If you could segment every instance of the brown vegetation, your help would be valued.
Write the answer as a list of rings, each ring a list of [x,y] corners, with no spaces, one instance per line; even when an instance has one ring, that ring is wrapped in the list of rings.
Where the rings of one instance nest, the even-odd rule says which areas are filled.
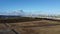
[[[3,18],[1,19],[0,17],[0,23],[12,23],[21,22],[32,21],[40,20],[41,19],[37,19],[29,17],[17,17],[15,18],[9,18],[5,19],[7,18]]]

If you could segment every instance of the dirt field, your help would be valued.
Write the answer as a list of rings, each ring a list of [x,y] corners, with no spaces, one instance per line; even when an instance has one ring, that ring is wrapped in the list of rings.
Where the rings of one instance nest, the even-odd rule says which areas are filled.
[[[46,20],[38,20],[40,21],[35,21],[23,22],[11,23],[3,23],[5,24],[1,23],[0,25],[1,29],[0,27],[0,33],[5,34],[60,34],[60,22],[58,21]]]

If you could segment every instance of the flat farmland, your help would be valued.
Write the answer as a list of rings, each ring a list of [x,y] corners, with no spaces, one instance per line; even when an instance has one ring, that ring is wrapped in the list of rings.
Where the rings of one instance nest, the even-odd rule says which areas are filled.
[[[23,18],[22,20],[24,21],[16,22],[15,23],[11,21],[9,19],[6,21],[6,23],[0,23],[0,26],[1,28],[0,28],[0,34],[2,30],[3,34],[7,33],[6,34],[9,34],[10,33],[10,34],[60,34],[60,21],[59,20],[45,19],[44,18],[43,19],[37,19],[37,18],[36,19],[25,19]],[[11,22],[11,23],[8,23],[7,21]],[[18,19],[17,21],[22,19]],[[13,21],[15,21],[15,19]],[[26,20],[25,22],[24,20]],[[37,19],[37,20],[36,19]],[[5,21],[4,21],[5,22]],[[5,32],[6,31],[6,32]],[[7,32],[8,31],[8,32]]]
[[[42,20],[38,21],[34,21],[24,22],[12,23],[7,23],[8,26],[12,28],[19,34],[60,34],[60,22],[58,21],[45,20]]]

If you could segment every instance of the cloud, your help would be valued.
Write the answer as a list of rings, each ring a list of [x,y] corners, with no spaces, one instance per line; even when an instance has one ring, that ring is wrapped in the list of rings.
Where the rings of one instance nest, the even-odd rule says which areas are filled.
[[[23,13],[22,10],[18,10],[16,11],[10,11],[0,12],[0,15],[19,15]]]

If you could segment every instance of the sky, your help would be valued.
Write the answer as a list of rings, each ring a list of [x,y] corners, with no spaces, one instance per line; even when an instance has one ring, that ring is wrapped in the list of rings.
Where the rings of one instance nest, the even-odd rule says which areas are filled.
[[[38,14],[51,15],[60,15],[60,0],[0,0],[0,15],[2,15],[6,14],[7,15],[11,14],[11,15],[15,14],[19,15],[19,12],[21,12],[17,10],[23,10],[25,12],[23,13],[27,15],[32,14]]]

